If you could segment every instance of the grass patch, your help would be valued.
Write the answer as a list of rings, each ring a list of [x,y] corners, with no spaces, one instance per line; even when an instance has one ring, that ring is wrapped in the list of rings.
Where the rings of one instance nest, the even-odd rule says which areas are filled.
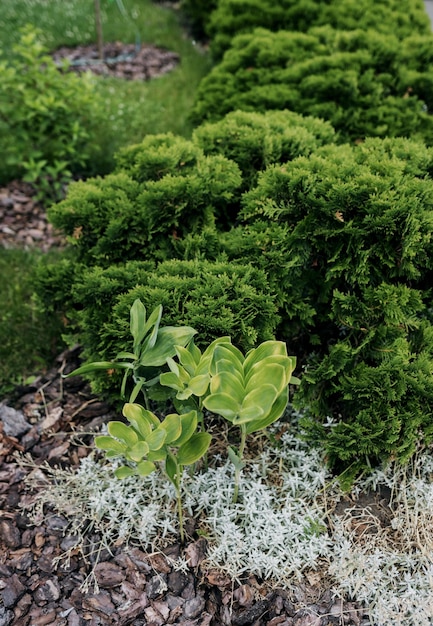
[[[52,361],[63,346],[60,337],[60,324],[55,320],[49,319],[38,311],[33,301],[33,276],[35,264],[41,253],[29,252],[22,250],[4,250],[0,248],[0,397],[11,391],[14,385],[23,383],[30,375],[45,369],[46,365]]]

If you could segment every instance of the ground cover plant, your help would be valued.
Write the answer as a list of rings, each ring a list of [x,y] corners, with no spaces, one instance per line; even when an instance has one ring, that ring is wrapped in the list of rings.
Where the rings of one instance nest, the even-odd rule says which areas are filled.
[[[296,0],[280,0],[276,2],[269,0],[220,0],[215,10],[207,20],[207,31],[210,35],[212,51],[216,58],[220,59],[225,51],[232,46],[232,40],[236,35],[253,31],[257,27],[262,27],[275,32],[282,30],[301,32],[306,32],[313,27],[327,25],[339,30],[372,29],[380,33],[396,35],[400,40],[415,34],[429,35],[431,28],[422,0],[411,1],[381,0],[362,0],[358,2],[351,0],[333,0],[300,2]]]

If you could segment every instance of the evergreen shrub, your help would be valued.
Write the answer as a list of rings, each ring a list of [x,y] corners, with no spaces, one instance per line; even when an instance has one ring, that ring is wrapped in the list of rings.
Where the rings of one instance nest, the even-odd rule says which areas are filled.
[[[288,109],[303,115],[310,115],[330,121],[337,132],[340,141],[359,141],[368,136],[392,137],[401,136],[421,139],[430,145],[433,141],[433,119],[431,115],[433,90],[433,36],[413,36],[401,41],[396,37],[371,31],[336,31],[329,27],[311,29],[307,34],[284,31],[274,32],[258,28],[253,33],[237,36],[221,62],[201,81],[193,114],[195,122],[215,121],[234,110],[263,112],[267,110]]]
[[[259,26],[273,31],[284,30],[305,32],[314,27],[328,25],[339,30],[372,29],[380,33],[392,34],[401,39],[417,34],[428,35],[431,31],[431,26],[422,0],[268,0],[220,0],[216,9],[210,16],[210,22],[207,29],[212,39],[211,46],[214,56],[220,59],[225,51],[230,48],[235,35],[250,32]]]
[[[414,453],[419,442],[430,443],[433,438],[433,327],[425,318],[425,309],[420,292],[402,284],[396,285],[384,283],[377,286],[343,293],[337,290],[333,294],[330,315],[334,338],[325,351],[313,357],[303,373],[301,387],[296,398],[297,406],[308,407],[309,414],[301,420],[308,438],[324,446],[330,466],[345,469],[347,483],[361,470],[385,459],[394,458],[405,461]]]
[[[278,290],[277,300],[282,320],[277,336],[288,340],[291,351],[309,356],[297,398],[298,405],[309,408],[309,417],[305,420],[311,435],[324,443],[331,463],[357,468],[392,455],[403,460],[412,452],[417,438],[430,436],[433,411],[433,328],[428,321],[426,307],[431,293],[416,290],[432,269],[433,185],[431,178],[433,151],[421,144],[405,139],[370,139],[355,147],[330,145],[320,148],[311,156],[298,158],[282,166],[271,166],[260,177],[256,188],[244,195],[244,206],[240,215],[246,222],[246,227],[235,229],[225,235],[225,252],[229,258],[247,260],[267,272],[272,288]],[[326,422],[326,416],[334,416],[337,422],[331,427]]]
[[[202,150],[191,142],[169,135],[147,137],[141,144],[126,148],[119,155],[116,171],[103,178],[96,178],[71,184],[66,199],[49,209],[49,217],[53,224],[65,232],[76,249],[77,260],[89,265],[99,264],[104,267],[129,260],[151,259],[164,260],[172,257],[176,240],[188,233],[198,232],[216,221],[223,227],[236,219],[238,207],[232,208],[232,200],[242,181],[238,166],[221,155],[205,156]]]
[[[210,18],[213,10],[215,10],[218,4],[218,0],[181,0],[181,8],[188,20],[192,34],[199,39],[204,39],[207,37],[208,33]]]
[[[71,331],[84,348],[83,356],[88,362],[112,360],[119,352],[130,349],[129,309],[137,297],[149,311],[162,303],[164,325],[188,325],[197,330],[197,345],[206,345],[218,337],[230,336],[233,343],[245,351],[268,339],[273,339],[279,319],[271,290],[265,273],[246,264],[221,262],[172,260],[155,265],[149,262],[130,262],[105,269],[98,267],[85,270],[71,287],[74,324]],[[120,383],[117,375],[105,376],[95,373],[93,379],[96,391],[119,396]]]
[[[220,154],[237,163],[243,175],[243,189],[249,189],[255,184],[260,171],[265,170],[268,165],[285,162],[301,155],[309,155],[319,146],[333,142],[335,138],[335,131],[329,123],[313,117],[304,117],[290,111],[268,111],[264,113],[235,111],[225,116],[220,122],[202,124],[193,132],[193,141],[208,155]]]

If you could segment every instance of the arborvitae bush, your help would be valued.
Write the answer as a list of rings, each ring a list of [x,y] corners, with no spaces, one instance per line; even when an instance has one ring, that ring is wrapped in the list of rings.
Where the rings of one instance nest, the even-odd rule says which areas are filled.
[[[242,33],[250,32],[257,27],[262,27],[272,31],[287,30],[305,32],[315,26],[329,25],[334,28],[343,30],[366,29],[373,29],[377,32],[396,35],[400,39],[416,34],[430,34],[431,26],[422,0],[264,0],[219,0],[217,8],[211,16],[208,31],[212,38],[212,51],[217,59],[230,47],[235,36]]]
[[[78,260],[89,265],[107,266],[127,260],[153,259],[164,260],[172,257],[174,241],[188,233],[197,232],[217,221],[220,227],[226,227],[236,219],[238,207],[231,213],[231,203],[236,191],[241,185],[241,176],[238,166],[221,155],[205,156],[199,147],[185,140],[163,135],[145,139],[143,143],[122,151],[118,158],[118,170],[104,178],[98,178],[77,182],[71,185],[66,199],[50,209],[49,216],[53,224],[65,232],[76,249]]]
[[[210,19],[212,12],[218,5],[218,0],[181,0],[181,8],[188,19],[191,31],[194,36],[200,39],[205,39],[208,34],[208,30]]]
[[[190,325],[198,331],[196,343],[203,346],[220,336],[231,336],[233,343],[245,351],[263,341],[274,338],[277,324],[279,320],[273,295],[264,272],[245,264],[174,260],[161,263],[154,268],[151,263],[131,262],[105,269],[95,268],[86,271],[72,287],[72,296],[76,322],[74,329],[75,337],[84,347],[84,355],[87,360],[112,360],[120,351],[132,349],[132,340],[129,328],[129,309],[136,298],[140,298],[149,312],[161,303],[163,307],[163,325]],[[119,376],[102,376],[98,374],[93,377],[97,390],[119,395]]]
[[[330,121],[337,132],[340,141],[359,141],[368,136],[392,137],[401,136],[424,139],[428,144],[433,143],[433,118],[430,114],[433,96],[433,36],[414,36],[402,41],[391,35],[385,35],[372,31],[336,31],[329,27],[314,28],[306,34],[283,31],[275,33],[262,29],[235,38],[221,63],[215,67],[200,85],[193,115],[196,122],[218,120],[232,110],[259,111],[288,109],[306,115],[311,115]]]
[[[413,453],[420,439],[427,443],[433,439],[433,325],[419,319],[424,310],[420,293],[403,285],[384,284],[352,293],[334,292],[330,317],[334,325],[335,343],[330,343],[327,351],[314,358],[303,373],[301,387],[296,397],[297,406],[308,407],[309,414],[301,421],[310,440],[323,444],[330,464],[347,472],[346,478],[348,482],[360,471],[380,460],[393,457],[405,462]]]
[[[424,319],[427,315],[420,293],[414,289],[432,267],[433,185],[431,178],[433,150],[409,140],[370,140],[358,146],[325,146],[309,157],[301,157],[284,165],[270,167],[260,178],[256,188],[245,195],[242,216],[250,225],[226,234],[225,251],[229,258],[237,258],[236,247],[240,256],[267,270],[272,287],[278,290],[277,300],[283,320],[278,336],[289,340],[291,351],[302,345],[306,353],[315,355],[309,362],[297,401],[311,410],[310,430],[320,436],[328,450],[330,462],[350,465],[385,458],[392,454],[403,460],[411,452],[421,429],[427,432],[433,411],[433,328]],[[338,426],[321,426],[327,415],[335,417]],[[296,315],[294,323],[289,319],[294,310]]]
[[[290,111],[270,111],[263,113],[236,111],[229,114],[219,122],[203,124],[194,131],[193,139],[208,156],[220,154],[236,162],[240,168],[243,178],[243,189],[249,189],[255,184],[259,173],[269,165],[277,163],[283,163],[298,156],[311,154],[317,147],[335,141],[335,131],[329,123],[313,117],[304,117]]]

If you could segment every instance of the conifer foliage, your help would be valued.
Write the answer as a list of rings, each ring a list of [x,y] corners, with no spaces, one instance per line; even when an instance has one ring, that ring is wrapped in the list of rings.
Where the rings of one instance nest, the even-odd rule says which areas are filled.
[[[70,237],[72,262],[40,267],[38,294],[47,311],[61,315],[68,323],[67,330],[83,343],[88,360],[113,359],[120,350],[127,349],[129,307],[138,297],[150,310],[162,303],[166,323],[193,326],[204,343],[226,335],[243,351],[273,337],[287,343],[290,353],[298,356],[300,384],[294,403],[306,411],[303,424],[307,438],[324,446],[329,463],[350,481],[356,473],[382,459],[408,460],[419,442],[433,440],[433,335],[432,312],[433,244],[433,77],[433,39],[421,1],[324,0],[219,0],[208,24],[217,56],[228,49],[200,87],[194,117],[200,123],[189,140],[168,134],[151,136],[119,153],[113,174],[71,185],[66,199],[49,210],[53,223]],[[94,379],[97,390],[110,394],[119,389],[118,380]],[[202,2],[188,2],[189,6],[202,10]]]

